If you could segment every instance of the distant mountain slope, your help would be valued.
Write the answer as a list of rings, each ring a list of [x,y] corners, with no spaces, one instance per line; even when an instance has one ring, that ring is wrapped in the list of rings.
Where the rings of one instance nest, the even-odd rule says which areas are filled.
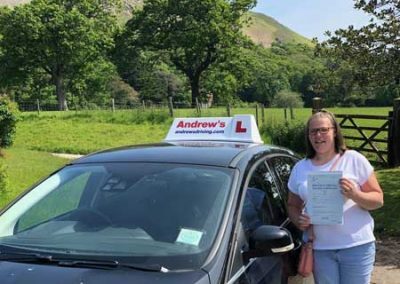
[[[272,42],[277,40],[283,42],[289,42],[300,43],[308,45],[312,45],[310,40],[296,33],[278,22],[274,19],[261,13],[250,12],[249,14],[252,18],[251,25],[244,28],[244,33],[252,39],[254,43],[259,44],[265,47],[270,47]],[[142,6],[143,0],[124,0],[124,8],[125,12],[121,16],[125,22],[129,17],[129,13],[135,6]],[[0,6],[13,6],[29,2],[29,0],[0,0]]]
[[[249,12],[252,19],[249,27],[244,28],[244,33],[250,37],[256,44],[260,44],[266,47],[270,47],[272,42],[277,40],[281,42],[287,42],[300,43],[308,45],[312,45],[311,40],[306,38],[291,30],[274,19],[261,13]]]

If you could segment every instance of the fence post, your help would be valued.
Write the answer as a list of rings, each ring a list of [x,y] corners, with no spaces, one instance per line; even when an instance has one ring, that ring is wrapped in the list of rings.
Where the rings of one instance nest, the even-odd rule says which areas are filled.
[[[171,95],[169,98],[168,108],[169,106],[169,113],[171,117],[174,117],[173,108],[173,100]]]
[[[231,106],[229,102],[227,105],[227,116],[230,117],[231,117]]]
[[[314,99],[313,97],[312,104],[312,114],[313,114],[321,110],[322,108],[322,99],[319,97],[315,97]]]
[[[197,96],[195,99],[196,103],[196,107],[197,113],[200,117],[201,115],[201,111],[199,101]]]
[[[394,101],[393,107],[392,116],[392,120],[389,125],[388,146],[388,163],[390,167],[395,167],[400,166],[400,143],[397,141],[400,141],[400,98],[396,98]]]
[[[114,98],[111,99],[112,109],[113,114],[115,111],[115,102]]]
[[[39,115],[40,113],[40,102],[38,98],[37,100],[37,111]]]
[[[295,119],[293,109],[293,107],[290,107],[290,117],[292,120]]]
[[[287,110],[288,109],[284,108],[284,116],[286,122],[287,120]]]
[[[259,126],[259,104],[257,103],[255,107],[256,109],[256,125]]]
[[[266,124],[265,123],[265,111],[264,104],[261,104],[261,111],[262,121],[262,125]]]
[[[76,101],[74,101],[75,113],[78,114],[78,107]]]
[[[143,111],[145,111],[146,107],[145,102],[143,99],[142,102]]]

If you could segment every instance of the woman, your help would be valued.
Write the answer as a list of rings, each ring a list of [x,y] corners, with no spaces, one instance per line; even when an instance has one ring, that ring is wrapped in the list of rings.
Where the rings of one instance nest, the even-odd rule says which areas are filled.
[[[307,232],[310,227],[310,218],[303,209],[307,199],[307,176],[310,172],[335,170],[343,172],[339,184],[344,197],[343,214],[343,225],[312,225],[313,232],[308,238],[313,239],[314,253],[314,279],[316,284],[345,284],[350,283],[369,284],[375,258],[375,239],[373,233],[374,222],[368,211],[376,209],[383,206],[383,193],[375,175],[373,168],[364,156],[353,150],[346,150],[340,127],[332,113],[325,111],[314,113],[308,120],[305,133],[307,142],[306,157],[296,164],[290,176],[288,184],[290,191],[288,201],[289,218],[300,229]]]

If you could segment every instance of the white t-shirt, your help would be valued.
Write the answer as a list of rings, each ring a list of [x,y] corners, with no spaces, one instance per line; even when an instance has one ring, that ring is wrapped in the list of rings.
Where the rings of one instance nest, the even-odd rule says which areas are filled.
[[[314,244],[314,249],[340,249],[352,247],[370,242],[376,240],[373,234],[374,222],[368,211],[362,208],[350,199],[344,200],[343,211],[343,224],[339,225],[314,225],[314,233],[315,237]],[[343,176],[351,180],[358,185],[357,190],[361,190],[360,186],[364,184],[373,172],[373,168],[367,159],[359,153],[353,150],[346,150],[334,169],[336,171],[342,171]],[[293,169],[288,184],[289,190],[300,197],[306,203],[308,195],[307,188],[307,177],[308,173],[318,171],[328,171],[339,156],[337,154],[333,159],[325,164],[317,166],[312,164],[311,159],[303,159],[296,164]]]

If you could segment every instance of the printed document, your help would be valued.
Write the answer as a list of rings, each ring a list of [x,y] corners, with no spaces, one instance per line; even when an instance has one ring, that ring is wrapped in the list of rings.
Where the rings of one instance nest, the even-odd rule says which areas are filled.
[[[344,199],[339,185],[339,181],[342,176],[342,172],[338,171],[332,171],[328,172],[313,172],[308,175],[308,200],[306,206],[307,213],[311,218],[311,224],[325,225],[343,224],[343,209]]]

